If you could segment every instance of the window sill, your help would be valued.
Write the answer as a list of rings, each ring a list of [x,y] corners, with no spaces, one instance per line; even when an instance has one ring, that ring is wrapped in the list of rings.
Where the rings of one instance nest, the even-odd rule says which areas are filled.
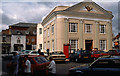
[[[98,33],[101,34],[107,34],[105,33]]]

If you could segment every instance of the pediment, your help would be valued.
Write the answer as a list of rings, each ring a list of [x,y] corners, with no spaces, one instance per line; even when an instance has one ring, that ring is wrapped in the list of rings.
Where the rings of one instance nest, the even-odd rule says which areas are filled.
[[[104,14],[113,16],[112,15],[112,13],[107,11],[100,6],[94,2],[81,2],[77,4],[68,8],[69,9],[65,9],[68,11],[75,12],[82,12],[85,13],[83,12],[91,13]]]

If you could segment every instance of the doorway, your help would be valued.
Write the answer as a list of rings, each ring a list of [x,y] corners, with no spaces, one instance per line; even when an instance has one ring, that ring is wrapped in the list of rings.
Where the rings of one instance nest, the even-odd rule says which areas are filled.
[[[93,48],[93,40],[85,40],[85,49],[91,51]]]

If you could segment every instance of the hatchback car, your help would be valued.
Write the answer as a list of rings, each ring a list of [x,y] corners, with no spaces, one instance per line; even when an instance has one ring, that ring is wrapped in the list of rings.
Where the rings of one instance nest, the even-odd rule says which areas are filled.
[[[108,57],[99,58],[89,65],[83,65],[76,67],[72,67],[74,68],[69,69],[69,76],[112,76],[110,75],[115,76],[119,76],[120,70],[120,56],[106,56]]]
[[[109,50],[108,53],[109,55],[120,56],[120,50],[118,49],[116,50]]]
[[[75,58],[75,62],[88,61],[90,61],[91,57],[91,54],[89,50],[79,50],[81,51],[77,51]]]
[[[92,50],[91,53],[91,59],[94,60],[102,56],[105,56],[110,55],[104,51],[100,50]]]
[[[47,67],[49,65],[50,62],[45,57],[39,55],[39,56],[35,56],[35,55],[28,55],[28,58],[30,61],[31,62],[31,72],[32,72],[32,74],[39,74],[43,76],[46,76],[48,74],[48,70]],[[19,60],[19,71],[20,73],[25,72],[23,71],[24,66],[21,65],[23,64],[24,61],[24,57],[25,55],[22,55]],[[10,69],[10,66],[13,66],[9,64],[8,65]],[[11,68],[12,68],[12,67]]]

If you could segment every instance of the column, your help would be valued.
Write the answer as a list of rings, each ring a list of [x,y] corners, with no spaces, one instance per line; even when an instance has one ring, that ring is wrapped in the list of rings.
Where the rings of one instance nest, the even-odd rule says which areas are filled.
[[[106,48],[107,51],[112,49],[112,25],[109,21],[108,23],[107,28],[106,32],[107,30],[107,50]]]
[[[79,28],[79,35],[80,33],[79,38],[79,49],[81,49],[82,48],[83,50],[83,20],[80,20],[79,26],[78,30]]]
[[[67,18],[65,18],[64,21],[64,44],[68,44],[69,43],[68,40],[68,30],[69,32],[68,28],[69,29],[68,25],[69,27],[69,22]]]
[[[94,47],[92,48],[99,48],[99,22],[95,22],[95,40],[93,44],[94,44]]]

